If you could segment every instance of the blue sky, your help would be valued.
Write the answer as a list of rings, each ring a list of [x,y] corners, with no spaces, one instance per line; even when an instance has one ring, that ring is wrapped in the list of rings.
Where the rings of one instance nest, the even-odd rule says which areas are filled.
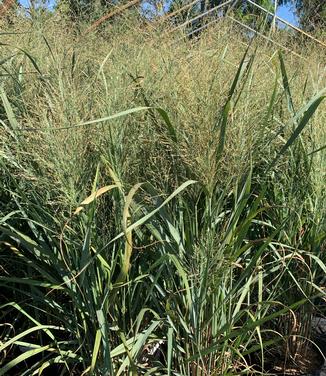
[[[30,2],[29,0],[19,0],[19,3],[25,7],[29,6]],[[49,5],[49,6],[53,7],[53,6],[55,2],[55,0],[46,0]]]
[[[281,6],[279,7],[278,8],[277,15],[282,18],[295,25],[299,24],[298,23],[297,17],[295,15],[292,9],[288,6]]]
[[[297,25],[297,20],[295,15],[289,6],[280,6],[277,13],[278,15],[286,20],[291,23]],[[20,3],[24,6],[28,6],[29,4],[29,0],[20,0]],[[49,6],[53,6],[55,2],[55,0],[47,0],[49,5]]]

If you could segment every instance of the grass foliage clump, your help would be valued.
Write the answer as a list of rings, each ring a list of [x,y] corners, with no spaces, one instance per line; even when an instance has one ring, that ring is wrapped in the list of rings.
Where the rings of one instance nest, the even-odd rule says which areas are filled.
[[[308,370],[313,360],[320,355],[312,343],[315,339],[310,321],[324,315],[326,222],[325,209],[325,108],[326,78],[323,63],[326,53],[312,46],[293,46],[297,54],[283,53],[264,40],[250,38],[229,21],[222,21],[195,40],[189,40],[133,18],[118,19],[107,29],[81,36],[67,20],[53,18],[14,19],[8,29],[12,33],[1,33],[0,90],[0,160],[1,354],[0,374],[37,375],[52,371],[59,375],[151,375],[216,375],[263,374],[290,369]],[[281,31],[278,40],[285,38]]]

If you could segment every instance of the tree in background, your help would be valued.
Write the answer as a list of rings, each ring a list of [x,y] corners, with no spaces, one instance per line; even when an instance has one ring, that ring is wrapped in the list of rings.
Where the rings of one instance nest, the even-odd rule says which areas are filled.
[[[0,1],[0,17],[6,14],[14,5],[18,5],[18,4],[17,0],[2,0],[4,1]]]
[[[254,0],[258,4],[273,13],[275,1],[278,6],[285,5],[290,6],[297,15],[299,19],[300,26],[304,29],[311,32],[326,25],[326,0]],[[57,10],[68,15],[76,21],[81,19],[88,20],[96,18],[118,5],[122,5],[129,0],[57,0]],[[244,0],[238,0],[219,9],[217,14],[221,15],[231,8],[248,23],[257,24],[257,18],[262,19],[263,13],[256,7]],[[198,5],[191,8],[191,16],[195,13],[204,12],[217,6],[222,4],[227,0],[198,0]],[[143,2],[168,7],[170,12],[174,11],[192,0],[148,0]],[[189,13],[186,11],[181,14],[179,18],[189,17]],[[31,3],[41,3],[47,0],[31,0]],[[14,2],[17,0],[4,0],[3,4]],[[265,17],[268,24],[272,18]],[[214,15],[213,11],[210,15]]]
[[[326,0],[254,0],[254,2],[272,13],[274,12],[274,6],[288,5],[297,15],[301,27],[307,31],[314,31],[326,26]],[[235,1],[219,9],[217,13],[219,16],[232,8],[245,22],[257,27],[259,17],[261,21],[264,17],[263,12],[246,0]],[[197,3],[201,4],[197,9],[197,11],[202,13],[217,6],[222,5],[227,0],[201,0]],[[175,0],[171,2],[171,9],[176,10],[176,2],[179,7],[184,5],[189,1]],[[272,17],[265,17],[267,24],[271,22]]]
[[[18,0],[4,0],[2,1],[0,0],[0,18],[1,20],[5,20],[7,23],[12,24],[12,20],[13,12],[14,7],[16,7],[16,10],[19,5]]]
[[[258,8],[245,0],[234,1],[224,5],[227,0],[199,0],[197,6],[193,6],[191,14],[192,16],[194,12],[198,15],[204,13],[207,15],[202,18],[197,20],[191,25],[196,28],[202,26],[206,21],[215,17],[220,17],[222,16],[232,9],[235,16],[243,22],[253,27],[261,29],[263,27],[270,27],[272,23],[272,17],[263,12]],[[274,8],[273,6],[274,0],[254,0],[257,4],[272,12]],[[174,0],[171,4],[171,8],[173,11],[181,4],[185,5],[186,1]],[[184,12],[185,15],[188,12]]]
[[[281,4],[290,5],[295,11],[299,18],[300,26],[307,31],[314,31],[317,29],[321,29],[326,26],[326,0],[281,0],[280,2]]]
[[[300,27],[307,31],[314,31],[320,29],[326,25],[326,0],[254,0],[257,4],[272,12],[274,11],[274,7],[275,3],[278,6],[285,5],[289,6],[292,11],[298,16]],[[241,9],[244,14],[252,13],[257,13],[257,8],[251,5],[245,0],[239,0],[238,3],[237,9]],[[239,6],[240,3],[245,4]]]
[[[127,1],[119,0],[58,0],[56,8],[61,12],[68,15],[75,21],[80,20],[87,20],[96,18],[102,16],[104,12],[108,11],[111,8],[113,8],[118,5],[121,5]]]

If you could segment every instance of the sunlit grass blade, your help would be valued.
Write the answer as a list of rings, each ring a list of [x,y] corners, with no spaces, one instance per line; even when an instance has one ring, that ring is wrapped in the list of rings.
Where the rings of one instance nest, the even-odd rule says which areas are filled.
[[[285,144],[277,154],[277,155],[274,159],[270,164],[268,168],[268,170],[272,169],[281,156],[287,151],[296,140],[304,129],[314,114],[321,103],[325,98],[324,96],[320,96],[322,97],[317,98],[304,113],[303,117],[302,118]]]

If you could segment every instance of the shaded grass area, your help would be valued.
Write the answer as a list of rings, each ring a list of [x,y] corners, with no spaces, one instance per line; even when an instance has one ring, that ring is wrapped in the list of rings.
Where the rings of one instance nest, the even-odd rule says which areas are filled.
[[[314,336],[310,323],[314,316],[324,316],[325,252],[325,101],[325,53],[311,46],[294,46],[304,58],[282,53],[260,40],[249,40],[232,24],[223,21],[191,42],[167,34],[132,18],[117,20],[109,30],[80,37],[72,25],[61,19],[16,20],[9,28],[17,34],[1,35],[0,95],[1,189],[0,219],[1,263],[1,374],[31,375],[49,371],[64,375],[139,375],[226,375],[307,372],[319,363],[318,352],[312,343]]]

